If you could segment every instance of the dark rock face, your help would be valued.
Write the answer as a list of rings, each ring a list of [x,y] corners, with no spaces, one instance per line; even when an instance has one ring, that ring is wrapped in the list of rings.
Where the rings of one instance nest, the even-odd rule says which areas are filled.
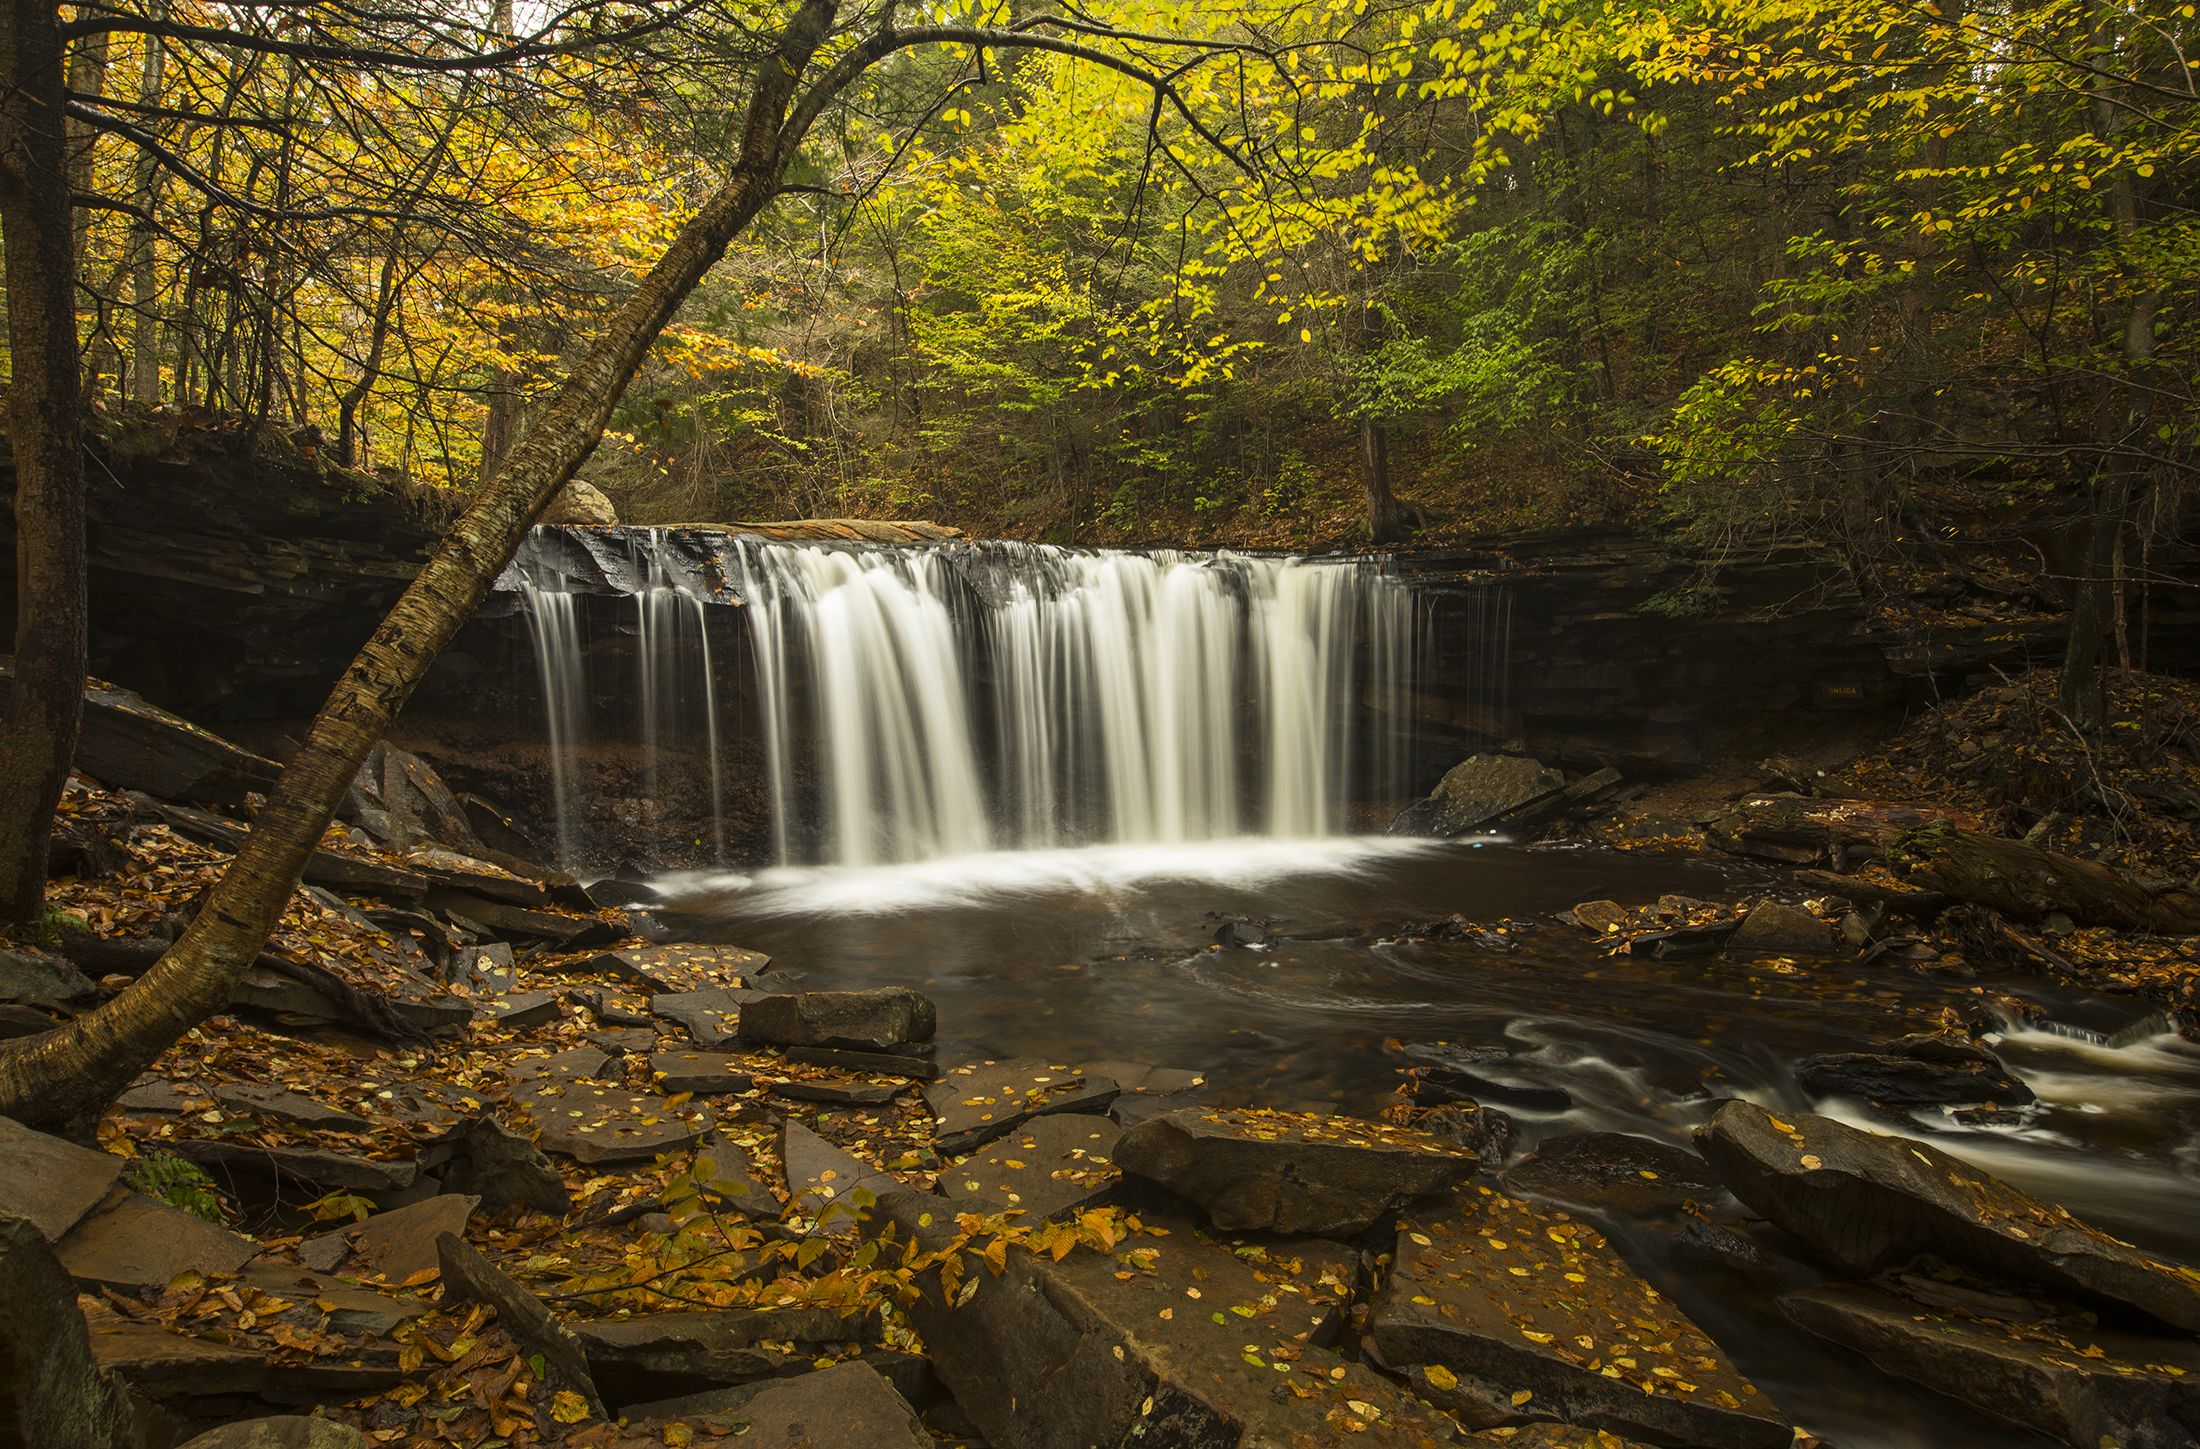
[[[1488,1416],[1498,1405],[1634,1438],[1717,1449],[1781,1449],[1793,1436],[1773,1405],[1729,1365],[1695,1325],[1632,1272],[1594,1229],[1483,1188],[1455,1190],[1441,1210],[1402,1216],[1392,1276],[1376,1296],[1368,1316],[1369,1340],[1384,1363],[1396,1370],[1419,1365],[1432,1402],[1468,1416],[1470,1428],[1487,1428],[1504,1421]]]
[[[1637,1216],[1678,1210],[1689,1201],[1703,1203],[1725,1192],[1711,1168],[1693,1152],[1656,1140],[1626,1134],[1593,1132],[1567,1134],[1546,1140],[1502,1175],[1508,1190],[1598,1211]]]
[[[2128,1245],[1920,1141],[1863,1132],[1823,1117],[1801,1113],[1786,1121],[1743,1101],[1730,1101],[1695,1134],[1698,1148],[1737,1197],[1843,1272],[1861,1277],[1929,1254],[2006,1279],[2085,1299],[2129,1305],[2179,1329],[2200,1331],[2200,1279]]]
[[[1937,1062],[1904,1055],[1857,1053],[1828,1053],[1801,1058],[1795,1067],[1798,1083],[1814,1097],[1850,1096],[1893,1105],[1923,1105],[1993,1103],[2024,1105],[2036,1100],[2033,1091],[1994,1061]]]
[[[76,1306],[76,1288],[50,1248],[40,1227],[22,1216],[0,1215],[0,1302],[8,1307],[0,1316],[0,1441],[27,1446],[48,1445],[87,1449],[136,1449],[137,1440],[126,1396],[98,1366],[84,1319]]]
[[[331,1188],[344,1188],[371,1192],[396,1190],[411,1185],[418,1169],[412,1161],[371,1159],[307,1148],[271,1147],[206,1138],[187,1138],[174,1141],[172,1150],[216,1176],[244,1176],[275,1180],[290,1179]]]
[[[742,1041],[790,1046],[834,1047],[861,1050],[929,1040],[936,1029],[936,1009],[929,998],[904,988],[869,991],[821,992],[763,996],[742,1004],[737,1032]]]
[[[1858,1285],[1830,1284],[1780,1297],[1782,1313],[1814,1333],[1863,1353],[1882,1369],[1962,1400],[1992,1417],[2046,1434],[2081,1449],[2112,1443],[2126,1449],[2190,1449],[2200,1442],[2200,1346],[2187,1339],[2141,1337],[2072,1323],[2042,1334],[1980,1317],[1917,1313],[1920,1306]],[[2084,1343],[2084,1351],[2065,1350],[2057,1338]]]
[[[955,1202],[957,1210],[990,1215],[1016,1210],[1029,1223],[1073,1213],[1106,1201],[1120,1180],[1111,1158],[1122,1132],[1111,1119],[1087,1114],[1042,1116],[974,1151],[965,1162],[942,1168],[938,1188]]]
[[[1120,1092],[1111,1078],[1081,1074],[1054,1068],[1038,1057],[966,1064],[952,1069],[922,1092],[927,1105],[937,1122],[935,1146],[943,1155],[961,1154],[992,1140],[1032,1118],[1055,1113],[1087,1114],[1105,1112]]]
[[[910,1315],[955,1401],[997,1449],[1055,1449],[1069,1445],[1295,1446],[1299,1449],[1412,1449],[1448,1437],[1448,1429],[1389,1382],[1327,1350],[1357,1277],[1355,1252],[1313,1238],[1269,1241],[1236,1253],[1229,1244],[1202,1240],[1188,1219],[1155,1214],[1146,1220],[1169,1236],[1135,1238],[1118,1245],[1141,1265],[1126,1275],[1117,1258],[1080,1249],[1056,1263],[1010,1246],[998,1278],[970,1256],[963,1282],[974,1286],[950,1307],[932,1270],[919,1279],[927,1291]],[[953,1214],[935,1198],[903,1193],[884,1200],[873,1232],[891,1224],[898,1239],[937,1249],[953,1237]]]
[[[0,950],[0,1000],[40,1005],[61,1010],[68,1003],[92,997],[96,991],[94,984],[68,962],[36,952]]]
[[[1122,1171],[1160,1184],[1206,1208],[1217,1228],[1348,1235],[1370,1226],[1383,1212],[1468,1179],[1479,1165],[1473,1154],[1429,1134],[1359,1120],[1253,1110],[1226,1112],[1184,1110],[1153,1118],[1130,1129],[1116,1146],[1115,1162]]]
[[[443,1233],[463,1234],[465,1226],[482,1199],[474,1196],[446,1193],[389,1212],[373,1215],[356,1232],[327,1235],[352,1240],[355,1271],[362,1277],[379,1276],[391,1284],[402,1284],[420,1272],[439,1269],[436,1241]],[[300,1244],[301,1256],[316,1240]]]
[[[1751,911],[1727,942],[1726,949],[1731,953],[1826,956],[1835,954],[1843,949],[1828,926],[1803,907],[1763,901]]]
[[[1558,796],[1565,788],[1565,775],[1532,759],[1511,756],[1477,754],[1450,768],[1428,798],[1408,807],[1391,825],[1392,834],[1449,837],[1497,826],[1509,812]]]

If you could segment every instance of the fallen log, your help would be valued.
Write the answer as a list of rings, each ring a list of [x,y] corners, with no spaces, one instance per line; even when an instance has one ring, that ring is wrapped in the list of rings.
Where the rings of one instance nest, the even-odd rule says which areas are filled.
[[[1714,846],[1730,853],[1803,865],[1830,858],[1838,864],[1852,856],[1883,853],[1902,834],[1936,823],[1976,831],[1981,822],[1963,811],[1936,805],[1803,798],[1799,796],[1751,794],[1730,805],[1698,814],[1694,820]]]
[[[1887,886],[1823,870],[1805,869],[1794,872],[1793,879],[1796,884],[1844,898],[1852,902],[1883,904],[1890,912],[1916,919],[1929,920],[1951,905],[1951,898],[1938,892]]]
[[[1974,830],[1936,825],[1907,832],[1889,846],[1889,858],[1911,883],[2023,920],[2038,920],[2058,910],[2078,923],[2154,931],[2173,936],[2200,935],[2200,896],[2178,887],[2156,892],[2110,867]]]

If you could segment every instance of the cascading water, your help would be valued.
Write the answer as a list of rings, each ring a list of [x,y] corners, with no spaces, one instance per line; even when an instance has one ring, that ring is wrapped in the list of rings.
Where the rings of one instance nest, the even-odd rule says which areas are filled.
[[[885,865],[1002,850],[1225,840],[1251,834],[1292,840],[1343,833],[1354,799],[1397,805],[1414,792],[1407,743],[1418,629],[1412,591],[1378,559],[1302,559],[1180,552],[1086,552],[1008,542],[905,549],[776,543],[749,536],[713,536],[703,584],[689,534],[682,554],[656,529],[587,545],[603,585],[627,596],[638,671],[634,684],[645,790],[654,796],[665,742],[702,721],[721,856],[724,814],[718,690],[739,696],[760,747],[774,858],[785,864]],[[531,622],[551,725],[563,860],[581,863],[568,756],[580,737],[580,675],[570,563],[527,554],[515,567]],[[715,661],[734,667],[722,640],[714,662],[709,607],[739,601],[749,669],[746,691],[711,675]]]

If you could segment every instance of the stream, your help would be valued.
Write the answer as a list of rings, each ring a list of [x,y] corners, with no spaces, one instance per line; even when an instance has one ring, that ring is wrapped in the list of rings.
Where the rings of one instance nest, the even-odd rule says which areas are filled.
[[[1575,903],[1604,897],[1637,906],[1669,894],[1719,902],[1767,892],[1780,876],[1746,861],[1483,842],[1258,837],[1197,843],[1000,852],[889,866],[822,866],[668,875],[653,882],[690,929],[774,955],[776,967],[808,989],[917,988],[938,1003],[940,1061],[1039,1055],[1065,1066],[1110,1059],[1203,1070],[1202,1101],[1372,1115],[1391,1098],[1404,1062],[1385,1041],[1443,1041],[1509,1052],[1482,1073],[1508,1095],[1483,1098],[1515,1119],[1517,1154],[1554,1133],[1603,1129],[1682,1144],[1725,1096],[1828,1114],[1869,1130],[1910,1132],[2141,1246],[2200,1261],[2200,1048],[2165,1032],[2106,1047],[2101,1025],[2145,1013],[2017,975],[1964,978],[1898,964],[1613,955],[1581,929],[1553,918]],[[1683,1305],[1790,1418],[1842,1449],[1984,1449],[2049,1443],[1978,1415],[1788,1325],[1768,1296],[1816,1280],[1813,1272],[1769,1282],[1675,1246],[1683,1223],[1653,1218],[1606,1223],[1635,1267]],[[1807,1101],[1790,1067],[1806,1053],[1853,1050],[1936,1025],[1943,1007],[1977,1010],[1981,991],[2019,997],[2082,1034],[2028,1028],[1988,1040],[2042,1101],[2023,1126],[1967,1128],[1936,1109],[1893,1122],[1863,1103]],[[1271,947],[1216,946],[1217,916],[1269,921]],[[1481,929],[1453,941],[1425,930],[1456,915]],[[1779,1235],[1748,1227],[1775,1252]]]

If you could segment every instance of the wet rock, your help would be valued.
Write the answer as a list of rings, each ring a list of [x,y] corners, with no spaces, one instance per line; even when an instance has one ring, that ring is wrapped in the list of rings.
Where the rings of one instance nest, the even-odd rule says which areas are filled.
[[[87,1000],[97,995],[97,987],[70,963],[38,952],[0,950],[0,1000],[38,1005],[62,1010],[70,1002]]]
[[[1054,1067],[1038,1057],[972,1063],[949,1070],[940,1080],[924,1089],[923,1096],[937,1123],[935,1146],[943,1156],[965,1153],[1034,1117],[1058,1113],[1089,1114],[1105,1112],[1120,1090],[1112,1079],[1075,1073]]]
[[[929,998],[905,988],[870,991],[820,992],[764,996],[743,1004],[736,1033],[745,1042],[793,1046],[824,1046],[859,1050],[929,1040],[936,1030],[936,1009]]]
[[[435,1241],[445,1231],[462,1235],[480,1197],[447,1193],[387,1212],[373,1215],[360,1227],[307,1239],[299,1245],[300,1258],[310,1266],[328,1259],[332,1240],[339,1249],[336,1261],[318,1271],[331,1271],[341,1259],[341,1249],[348,1244],[353,1251],[353,1268],[360,1277],[380,1277],[392,1284],[404,1284],[416,1274],[439,1268]]]
[[[721,1053],[685,1052],[659,1052],[649,1058],[649,1068],[657,1089],[669,1095],[678,1093],[717,1094],[751,1090],[754,1076],[745,1065]]]
[[[175,1153],[197,1164],[211,1175],[228,1177],[245,1176],[275,1181],[294,1180],[326,1188],[343,1188],[369,1192],[382,1192],[408,1187],[418,1171],[413,1161],[372,1159],[316,1149],[266,1146],[245,1142],[205,1138],[178,1138],[167,1144]]]
[[[102,1370],[94,1355],[83,1316],[77,1309],[75,1287],[36,1223],[20,1215],[0,1214],[0,1303],[8,1306],[0,1316],[0,1442],[28,1446],[65,1446],[69,1449],[135,1449],[138,1443],[126,1395]]]
[[[1422,1380],[1442,1392],[1465,1385],[1457,1407],[1470,1415],[1494,1402],[1533,1408],[1569,1423],[1627,1436],[1715,1449],[1782,1449],[1793,1437],[1772,1403],[1734,1369],[1695,1324],[1639,1278],[1590,1226],[1479,1187],[1454,1190],[1441,1208],[1402,1215],[1392,1275],[1373,1299],[1367,1322],[1370,1345],[1390,1368],[1442,1368],[1457,1386],[1425,1373]],[[1431,1396],[1440,1407],[1453,1407],[1447,1397]],[[1491,1427],[1486,1417],[1468,1427]]]
[[[1203,1112],[1189,1109],[1154,1118],[1127,1131],[1116,1147],[1115,1163],[1122,1171],[1162,1185],[1206,1208],[1217,1228],[1348,1235],[1370,1226],[1382,1213],[1471,1177],[1479,1164],[1473,1154],[1429,1134],[1356,1119],[1252,1110]]]
[[[213,1100],[234,1111],[254,1114],[270,1121],[287,1123],[312,1129],[351,1132],[368,1130],[368,1122],[354,1113],[332,1107],[281,1087],[262,1083],[220,1083],[212,1089]]]
[[[525,1107],[539,1128],[537,1144],[543,1151],[567,1156],[590,1166],[643,1161],[698,1141],[709,1126],[708,1118],[698,1111],[683,1116],[662,1098],[584,1082],[544,1078],[514,1089],[511,1100]]]
[[[1724,1188],[1707,1163],[1691,1151],[1652,1139],[1620,1133],[1589,1132],[1566,1134],[1544,1140],[1531,1153],[1503,1173],[1507,1190],[1590,1210],[1635,1216],[1677,1211],[1689,1202],[1704,1203],[1724,1195]]]
[[[869,1210],[870,1203],[889,1193],[904,1191],[903,1185],[888,1172],[856,1158],[798,1124],[789,1121],[781,1126],[780,1153],[793,1211],[818,1220],[820,1230],[836,1236],[852,1236],[857,1230],[859,1213]]]
[[[369,1440],[356,1428],[322,1417],[283,1415],[242,1421],[218,1427],[185,1442],[179,1449],[368,1449]]]
[[[1425,1409],[1376,1374],[1321,1347],[1333,1337],[1357,1277],[1357,1254],[1334,1243],[1299,1238],[1243,1246],[1208,1240],[1185,1218],[1156,1213],[1144,1219],[1169,1235],[1135,1238],[1118,1245],[1140,1265],[1129,1271],[1116,1257],[1079,1249],[1057,1263],[1010,1246],[999,1277],[967,1256],[963,1291],[943,1296],[936,1268],[919,1277],[925,1295],[909,1312],[939,1375],[963,1411],[998,1449],[1094,1444],[1289,1445],[1318,1449],[1418,1446],[1449,1434]],[[953,1215],[928,1195],[898,1194],[883,1201],[878,1230],[890,1223],[898,1240],[937,1248],[953,1237]]]
[[[493,1217],[516,1207],[561,1217],[571,1210],[570,1195],[559,1173],[531,1140],[485,1115],[467,1120],[421,1144],[419,1160],[429,1169],[439,1169],[443,1193],[477,1198],[480,1209]]]
[[[1677,1254],[1743,1273],[1775,1293],[1821,1281],[1823,1274],[1744,1233],[1722,1225],[1699,1221],[1688,1224],[1673,1240],[1673,1250]]]
[[[1828,956],[1840,949],[1830,928],[1804,907],[1766,901],[1753,908],[1727,941],[1726,950],[1731,953]]]
[[[2035,1100],[2033,1091],[2007,1071],[1992,1054],[1967,1043],[1939,1045],[1944,1039],[1927,1037],[1904,1053],[1825,1053],[1801,1058],[1794,1067],[1799,1085],[1815,1098],[1848,1096],[1897,1106],[1992,1103],[2023,1105]]]
[[[1122,1131],[1107,1118],[1083,1114],[1042,1116],[974,1151],[965,1161],[942,1168],[938,1186],[961,1210],[988,1215],[1020,1210],[1024,1222],[1033,1223],[1096,1206],[1108,1200],[1120,1179],[1111,1158]]]
[[[1510,1054],[1495,1048],[1469,1048],[1437,1043],[1422,1043],[1406,1047],[1406,1055],[1416,1063],[1415,1094],[1423,1104],[1477,1104],[1486,1099],[1531,1112],[1554,1113],[1570,1110],[1574,1100],[1564,1089],[1505,1080],[1503,1063],[1509,1060]]]
[[[113,1154],[77,1146],[0,1116],[0,1161],[7,1165],[0,1172],[0,1213],[29,1219],[49,1242],[59,1240],[108,1198],[127,1163]]]
[[[581,1394],[595,1415],[603,1416],[603,1405],[588,1369],[584,1346],[574,1333],[541,1302],[454,1233],[445,1233],[436,1240],[445,1298],[480,1302],[496,1310],[499,1326],[544,1357],[552,1384]]]
[[[1391,823],[1391,834],[1446,837],[1500,827],[1535,805],[1558,801],[1566,786],[1564,774],[1529,758],[1478,754],[1450,768],[1428,798],[1411,805]]]
[[[1595,900],[1578,904],[1571,909],[1575,921],[1589,931],[1601,934],[1615,932],[1630,924],[1633,918],[1632,912],[1609,900]]]
[[[1501,1111],[1469,1101],[1434,1108],[1422,1115],[1413,1125],[1420,1130],[1465,1148],[1476,1156],[1483,1170],[1499,1169],[1510,1159],[1515,1130],[1512,1120]]]
[[[925,1059],[881,1053],[818,1047],[791,1047],[784,1054],[788,1062],[880,1075],[900,1075],[924,1083],[939,1080],[946,1070],[936,1063]]]
[[[814,1357],[821,1343],[876,1339],[878,1320],[861,1315],[845,1318],[831,1308],[652,1313],[624,1320],[603,1320],[577,1323],[573,1329],[585,1353],[591,1375],[607,1402],[615,1405],[699,1391],[782,1373],[797,1356]],[[795,1352],[771,1345],[797,1345]]]
[[[1920,1141],[1867,1133],[1814,1114],[1794,1114],[1788,1121],[1736,1099],[1696,1131],[1697,1147],[1736,1196],[1846,1274],[1865,1276],[1928,1253],[2000,1277],[2087,1299],[2128,1305],[2185,1331],[2200,1330],[2200,1279],[2084,1224],[2064,1210],[2040,1201]]]
[[[1996,1419],[2040,1432],[2080,1449],[2113,1444],[2124,1449],[2188,1449],[2200,1441],[2200,1347],[2188,1339],[2154,1338],[2102,1330],[2073,1320],[2028,1330],[1974,1316],[1916,1312],[1919,1305],[1857,1285],[1830,1284],[1781,1296],[1779,1306],[1789,1318],[1818,1335],[1863,1353],[1882,1369],[1960,1399]]]
[[[163,1288],[177,1275],[190,1270],[206,1275],[235,1273],[260,1252],[258,1245],[144,1194],[116,1192],[101,1211],[85,1219],[55,1245],[64,1267],[80,1283],[132,1291],[146,1287]]]

